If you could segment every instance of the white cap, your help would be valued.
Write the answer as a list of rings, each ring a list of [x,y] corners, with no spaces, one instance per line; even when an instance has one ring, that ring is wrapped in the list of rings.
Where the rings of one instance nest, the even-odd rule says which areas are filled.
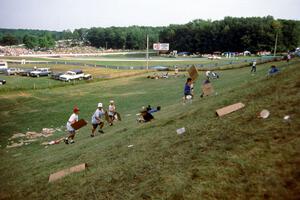
[[[98,103],[98,107],[103,107],[102,103]]]
[[[112,100],[110,100],[110,103],[114,103],[114,101]]]

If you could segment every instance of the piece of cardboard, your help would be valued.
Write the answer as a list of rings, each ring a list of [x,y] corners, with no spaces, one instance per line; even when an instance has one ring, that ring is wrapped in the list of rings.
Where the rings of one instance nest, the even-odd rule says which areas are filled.
[[[116,113],[117,117],[120,122],[121,120],[121,116],[117,111]]]
[[[80,119],[80,120],[71,125],[75,130],[77,130],[87,125],[87,123],[84,119]]]
[[[72,173],[79,172],[85,170],[87,168],[87,164],[85,163],[83,163],[72,167],[71,168],[62,170],[52,174],[49,177],[49,182],[53,182],[62,178]]]
[[[242,103],[237,103],[235,104],[221,108],[221,109],[216,110],[216,112],[219,117],[222,116],[223,116],[230,113],[238,110],[246,106]]]
[[[212,84],[211,83],[207,83],[207,84],[202,85],[202,88],[203,96],[208,96],[212,94],[213,94],[214,90]]]
[[[192,79],[194,81],[197,79],[198,75],[199,75],[197,70],[195,66],[193,66],[195,65],[191,66],[188,70],[189,75]]]
[[[110,122],[109,116],[107,111],[105,111],[104,117],[105,115],[105,120],[108,122]]]

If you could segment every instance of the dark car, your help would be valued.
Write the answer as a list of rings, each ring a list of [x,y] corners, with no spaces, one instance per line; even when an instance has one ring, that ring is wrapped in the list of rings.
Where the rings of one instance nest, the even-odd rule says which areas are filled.
[[[24,76],[30,76],[30,72],[34,71],[34,69],[24,69],[23,71],[19,72],[19,75]]]
[[[6,80],[0,79],[0,85],[2,85],[6,84]]]
[[[55,72],[57,73],[52,73],[51,76],[52,79],[59,80],[60,76],[64,74],[63,72]]]

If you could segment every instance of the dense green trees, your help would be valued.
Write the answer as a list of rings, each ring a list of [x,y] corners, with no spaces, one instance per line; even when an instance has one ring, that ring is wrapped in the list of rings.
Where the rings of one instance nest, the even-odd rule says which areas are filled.
[[[277,35],[277,51],[281,52],[291,50],[300,45],[300,21],[280,19],[276,20],[271,16],[265,17],[254,17],[244,18],[226,17],[222,20],[215,21],[198,19],[183,25],[170,25],[166,27],[149,27],[139,26],[121,27],[95,28],[85,29],[87,28],[75,29],[72,33],[71,29],[60,32],[53,31],[0,29],[0,45],[11,45],[24,43],[28,48],[35,49],[39,48],[46,49],[54,46],[54,40],[66,39],[71,40],[73,45],[86,44],[99,48],[128,49],[146,49],[146,36],[149,35],[150,49],[154,42],[170,43],[170,50],[184,51],[204,53],[211,53],[216,51],[225,52],[223,51],[239,52],[247,50],[254,52],[266,50],[274,52],[276,37]]]
[[[239,52],[247,50],[254,52],[266,50],[269,51],[274,51],[276,35],[278,35],[278,51],[286,51],[291,50],[300,45],[300,21],[286,20],[279,20],[275,21],[273,17],[269,16],[264,18],[258,17],[242,18],[226,17],[222,20],[218,21],[212,21],[196,20],[184,25],[171,25],[167,27],[161,32],[160,37],[161,41],[170,43],[170,48],[174,50],[207,53],[211,53],[215,51],[219,51],[224,52],[224,51]]]
[[[53,35],[48,34],[44,34],[46,35],[40,37],[34,36],[25,35],[23,39],[23,42],[26,47],[30,49],[47,49],[51,48],[55,46],[55,41],[52,36]]]
[[[53,31],[35,30],[13,29],[0,29],[0,45],[7,46],[21,44],[25,44],[26,47],[32,49],[47,49],[55,46],[55,40],[63,39],[63,33],[61,32]],[[12,42],[6,42],[8,41],[14,41]],[[10,38],[9,40],[6,38]]]
[[[5,34],[0,41],[0,44],[5,46],[9,46],[18,44],[18,40],[17,39],[14,35],[10,34]]]
[[[98,47],[106,48],[121,49],[146,49],[146,37],[148,33],[150,43],[158,41],[159,34],[162,29],[161,27],[146,27],[132,26],[130,27],[120,27],[98,28],[91,28],[88,32],[86,36],[87,41],[93,46]]]

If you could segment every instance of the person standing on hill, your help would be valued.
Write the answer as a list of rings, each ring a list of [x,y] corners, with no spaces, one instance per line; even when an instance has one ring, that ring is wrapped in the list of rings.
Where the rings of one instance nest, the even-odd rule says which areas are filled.
[[[80,110],[76,107],[74,107],[73,112],[73,113],[69,118],[67,122],[66,127],[68,131],[69,134],[67,138],[64,139],[64,142],[67,144],[71,143],[70,144],[74,143],[75,131],[76,130],[72,127],[72,123],[73,124],[78,121],[78,115]]]
[[[109,125],[111,126],[113,125],[113,121],[115,120],[116,111],[116,107],[113,100],[110,100],[110,104],[108,110],[109,121]]]
[[[92,120],[91,120],[93,128],[92,127],[92,132],[90,136],[93,137],[95,136],[95,131],[97,128],[99,124],[99,128],[98,132],[103,133],[105,132],[102,129],[104,125],[104,123],[102,119],[100,118],[105,115],[105,111],[103,109],[103,105],[102,103],[98,103],[98,107],[97,109],[94,113],[92,117]]]
[[[287,59],[288,64],[291,59],[291,56],[288,52]]]
[[[256,60],[253,60],[252,64],[251,73],[254,72],[256,72]]]

